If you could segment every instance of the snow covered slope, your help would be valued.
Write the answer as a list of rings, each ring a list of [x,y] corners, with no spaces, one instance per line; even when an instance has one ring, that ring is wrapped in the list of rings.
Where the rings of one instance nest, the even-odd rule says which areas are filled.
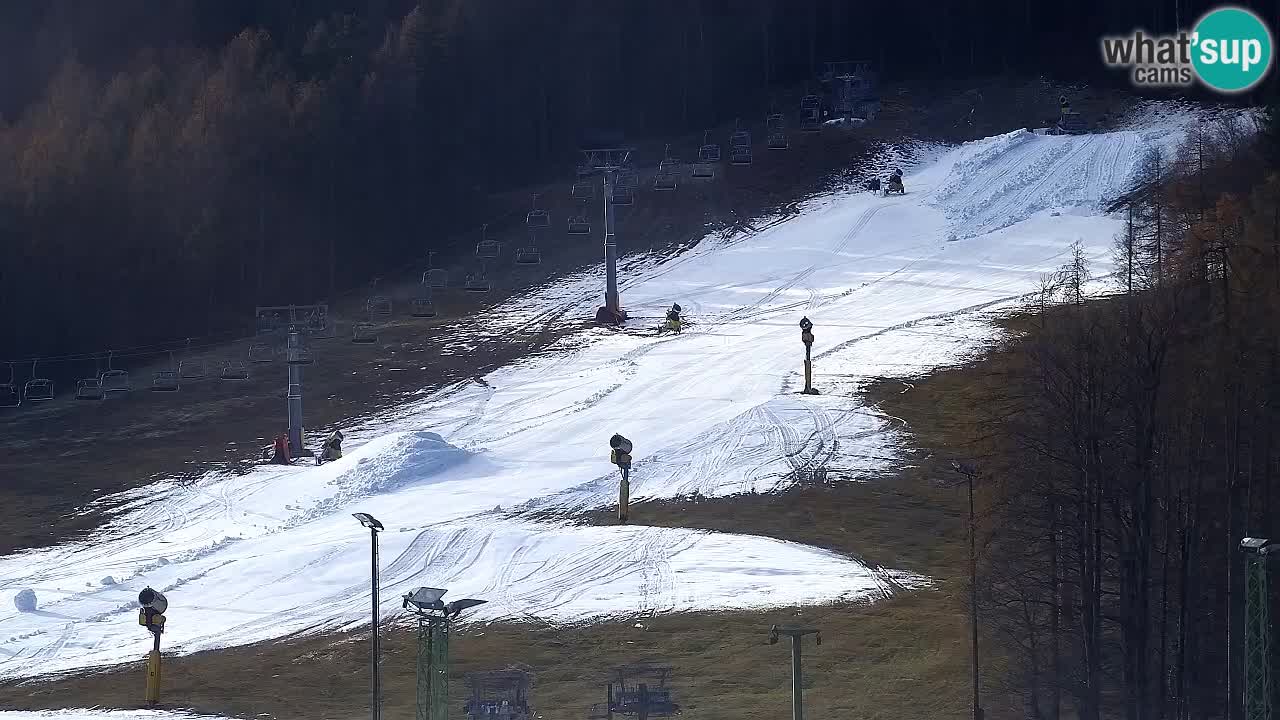
[[[360,510],[382,519],[384,613],[399,611],[399,594],[419,585],[449,587],[451,596],[489,599],[472,617],[570,622],[626,613],[729,607],[761,607],[870,597],[923,581],[816,549],[759,537],[644,527],[591,527],[528,519],[520,510],[573,512],[614,502],[616,477],[608,463],[607,437],[618,431],[636,442],[632,497],[648,498],[772,491],[818,470],[850,480],[870,478],[895,459],[898,422],[863,404],[857,391],[867,377],[914,375],[981,347],[994,333],[982,313],[1015,304],[1066,259],[1073,241],[1104,266],[1119,221],[1100,215],[1101,201],[1125,188],[1146,149],[1176,142],[1186,115],[1174,113],[1155,126],[1104,135],[1050,138],[1019,131],[957,147],[907,173],[905,197],[841,194],[809,203],[800,215],[748,236],[709,239],[667,263],[640,256],[625,262],[623,297],[637,324],[654,326],[672,300],[684,306],[691,325],[678,337],[593,329],[563,341],[554,351],[431,395],[349,432],[348,457],[324,467],[263,468],[244,477],[208,477],[191,486],[152,486],[134,494],[129,508],[91,540],[0,559],[0,597],[32,587],[41,605],[37,614],[0,609],[0,675],[20,676],[134,659],[147,650],[132,601],[145,584],[166,591],[172,604],[166,646],[186,652],[269,639],[297,631],[359,624],[368,613],[368,535],[348,514]],[[569,278],[490,312],[476,322],[518,324],[531,313],[591,314],[600,296],[599,273]],[[799,318],[804,314],[816,323],[815,368],[820,397],[801,396]]]

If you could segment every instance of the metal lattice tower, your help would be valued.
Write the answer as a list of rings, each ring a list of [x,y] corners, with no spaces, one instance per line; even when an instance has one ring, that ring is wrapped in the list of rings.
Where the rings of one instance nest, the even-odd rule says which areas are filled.
[[[1245,607],[1244,654],[1245,688],[1244,692],[1245,720],[1271,720],[1272,693],[1270,660],[1271,648],[1269,606],[1270,602],[1268,561],[1271,553],[1276,548],[1265,541],[1246,538],[1241,545],[1247,554],[1245,579],[1246,589]]]
[[[449,704],[448,682],[449,672],[449,620],[443,617],[419,615],[416,672],[416,720],[447,720]]]
[[[584,157],[584,166],[604,173],[604,198],[603,217],[605,225],[604,253],[606,269],[606,288],[604,305],[597,314],[598,320],[616,323],[625,319],[625,314],[621,307],[617,285],[617,251],[613,196],[614,188],[618,181],[618,171],[627,166],[633,149],[628,147],[603,147],[582,150]]]

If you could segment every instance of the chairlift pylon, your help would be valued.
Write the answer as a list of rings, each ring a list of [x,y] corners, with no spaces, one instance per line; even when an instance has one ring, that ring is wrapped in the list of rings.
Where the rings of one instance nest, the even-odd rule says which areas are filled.
[[[310,365],[314,364],[314,356],[304,335],[300,333],[291,332],[288,339],[288,344],[286,348],[286,363],[290,365]]]

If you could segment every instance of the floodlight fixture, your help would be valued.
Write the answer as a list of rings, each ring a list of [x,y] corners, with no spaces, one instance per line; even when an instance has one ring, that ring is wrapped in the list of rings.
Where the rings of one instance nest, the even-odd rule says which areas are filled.
[[[1275,551],[1276,546],[1272,545],[1270,539],[1246,537],[1242,539],[1240,545],[1241,549],[1247,553],[1268,554]]]
[[[419,610],[436,610],[443,611],[447,608],[440,599],[448,590],[436,588],[420,587],[404,595],[403,607],[407,608],[412,605]]]
[[[466,598],[448,603],[445,611],[447,616],[451,619],[455,619],[463,610],[483,604],[487,602],[486,600],[474,599]]]
[[[375,532],[384,530],[384,526],[374,517],[367,513],[353,513],[353,515],[361,524],[363,526],[370,529]]]

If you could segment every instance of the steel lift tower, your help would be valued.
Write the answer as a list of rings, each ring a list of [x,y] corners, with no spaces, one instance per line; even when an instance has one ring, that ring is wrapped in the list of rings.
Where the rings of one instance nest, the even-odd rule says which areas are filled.
[[[604,204],[603,209],[605,229],[604,254],[606,269],[606,288],[604,305],[598,309],[596,316],[598,322],[617,325],[622,323],[628,318],[620,303],[617,281],[617,258],[616,227],[613,198],[615,185],[618,181],[618,172],[628,164],[633,148],[619,147],[582,148],[586,167],[602,172],[604,176]]]

